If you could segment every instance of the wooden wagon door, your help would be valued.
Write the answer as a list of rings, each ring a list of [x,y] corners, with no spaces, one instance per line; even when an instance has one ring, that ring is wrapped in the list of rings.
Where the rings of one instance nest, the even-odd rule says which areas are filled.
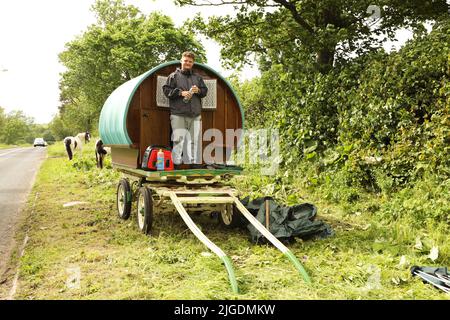
[[[141,160],[147,147],[153,145],[160,145],[170,147],[170,122],[169,111],[165,108],[157,107],[156,102],[156,77],[153,76],[148,78],[142,83],[140,93],[141,109],[140,124],[141,124],[140,128],[141,134],[140,148]]]

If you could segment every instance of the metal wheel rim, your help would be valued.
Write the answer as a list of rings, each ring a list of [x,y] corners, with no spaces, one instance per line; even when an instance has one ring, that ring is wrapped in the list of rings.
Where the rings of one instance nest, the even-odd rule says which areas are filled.
[[[117,200],[119,215],[122,217],[124,213],[125,209],[125,191],[122,184],[120,184],[119,189],[117,195]]]
[[[220,211],[222,212],[221,213],[222,219],[225,225],[230,225],[232,220],[232,208],[229,207],[231,206],[225,206],[225,209]]]
[[[144,226],[144,222],[145,218],[144,213],[145,215],[145,209],[144,196],[142,192],[140,192],[139,195],[138,202],[137,213],[138,225],[140,230],[143,230]]]

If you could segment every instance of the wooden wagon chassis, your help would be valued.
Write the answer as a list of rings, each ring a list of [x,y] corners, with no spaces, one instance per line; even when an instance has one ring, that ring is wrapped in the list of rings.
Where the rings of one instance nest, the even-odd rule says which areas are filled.
[[[303,277],[306,282],[310,283],[310,278],[301,264],[292,252],[274,236],[251,214],[239,200],[235,189],[222,183],[232,176],[240,174],[240,170],[225,169],[203,170],[204,169],[165,171],[146,171],[125,166],[115,165],[115,168],[123,174],[123,178],[119,183],[117,190],[117,207],[119,215],[122,219],[129,219],[131,212],[131,202],[136,201],[136,212],[138,228],[146,234],[150,234],[154,217],[158,213],[173,213],[175,210],[198,239],[221,259],[225,266],[233,292],[239,292],[231,259],[201,231],[188,214],[197,212],[206,213],[219,212],[219,217],[224,225],[229,225],[233,224],[233,216],[240,213],[250,223],[269,241],[285,255]]]

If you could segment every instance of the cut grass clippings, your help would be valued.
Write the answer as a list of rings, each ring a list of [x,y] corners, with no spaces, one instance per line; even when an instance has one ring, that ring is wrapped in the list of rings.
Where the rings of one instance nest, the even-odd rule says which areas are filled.
[[[92,143],[84,147],[82,160],[77,152],[72,163],[67,160],[62,144],[49,147],[49,157],[42,165],[28,203],[29,209],[38,193],[33,214],[27,209],[28,219],[18,238],[24,237],[24,232],[29,228],[29,240],[19,266],[19,285],[14,299],[449,299],[447,295],[411,276],[408,268],[412,265],[442,265],[448,262],[450,249],[445,234],[410,234],[412,231],[397,225],[383,226],[362,216],[348,215],[336,208],[317,202],[319,217],[331,224],[335,231],[334,237],[321,240],[298,241],[288,246],[304,265],[314,283],[307,285],[284,255],[271,246],[251,244],[247,230],[226,230],[219,226],[217,220],[205,215],[191,217],[209,238],[226,252],[233,262],[240,291],[239,295],[232,293],[226,271],[219,258],[210,252],[190,231],[177,213],[156,215],[151,237],[139,232],[136,225],[134,203],[132,219],[125,221],[118,218],[115,207],[116,187],[121,175],[111,169],[98,170],[94,164]],[[439,257],[435,262],[428,259],[429,246],[439,246]],[[424,244],[420,250],[416,246],[416,237],[421,237]],[[75,201],[87,202],[63,208],[65,203]]]

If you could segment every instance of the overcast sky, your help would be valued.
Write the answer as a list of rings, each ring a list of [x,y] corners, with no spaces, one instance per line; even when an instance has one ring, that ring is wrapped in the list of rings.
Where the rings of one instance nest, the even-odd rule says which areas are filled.
[[[64,69],[58,62],[58,54],[64,50],[64,45],[86,30],[87,26],[95,22],[95,17],[89,8],[96,0],[3,0],[0,3],[0,106],[5,108],[7,112],[14,110],[22,110],[29,116],[33,117],[37,123],[48,123],[57,112],[57,108],[59,104],[59,91],[58,87],[59,75]],[[125,0],[126,4],[133,4],[146,14],[158,10],[172,18],[177,26],[181,25],[183,21],[199,12],[204,16],[232,13],[232,6],[211,8],[207,7],[196,8],[192,7],[179,8],[169,0]],[[207,55],[207,64],[225,76],[229,75],[231,71],[222,69],[219,55],[220,47],[212,41],[203,40]],[[246,68],[240,78],[248,79],[259,73],[253,68]],[[402,32],[399,36],[402,43],[411,35],[407,32]]]

